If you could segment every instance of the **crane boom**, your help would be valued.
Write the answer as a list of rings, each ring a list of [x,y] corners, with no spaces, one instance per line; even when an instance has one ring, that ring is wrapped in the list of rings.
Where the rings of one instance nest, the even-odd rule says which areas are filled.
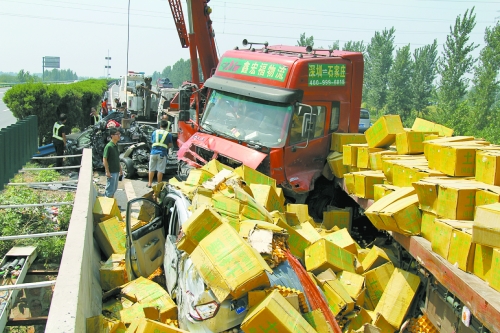
[[[189,42],[185,23],[180,0],[169,0],[169,2],[172,13],[181,44],[182,48],[189,48]]]

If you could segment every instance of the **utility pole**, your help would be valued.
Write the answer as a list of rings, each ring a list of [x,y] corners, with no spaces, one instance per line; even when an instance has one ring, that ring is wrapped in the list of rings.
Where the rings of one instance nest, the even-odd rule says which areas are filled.
[[[108,78],[110,77],[109,70],[112,67],[109,64],[109,63],[111,59],[111,57],[109,55],[109,48],[108,50],[108,56],[104,58],[106,59],[104,60],[107,60],[107,65],[105,65],[106,70],[107,68],[107,73],[106,77]]]

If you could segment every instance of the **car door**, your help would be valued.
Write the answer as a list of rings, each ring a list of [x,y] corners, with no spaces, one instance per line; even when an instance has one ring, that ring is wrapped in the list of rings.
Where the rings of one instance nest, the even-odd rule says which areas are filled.
[[[127,273],[130,281],[139,277],[148,277],[163,264],[165,249],[165,229],[161,206],[149,199],[141,197],[129,201],[127,205],[126,218],[126,251],[125,260]]]

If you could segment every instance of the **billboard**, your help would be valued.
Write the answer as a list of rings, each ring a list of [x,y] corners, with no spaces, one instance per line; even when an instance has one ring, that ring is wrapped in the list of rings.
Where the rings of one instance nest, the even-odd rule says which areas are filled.
[[[46,56],[44,57],[43,58],[43,67],[46,68],[60,68],[60,57]]]

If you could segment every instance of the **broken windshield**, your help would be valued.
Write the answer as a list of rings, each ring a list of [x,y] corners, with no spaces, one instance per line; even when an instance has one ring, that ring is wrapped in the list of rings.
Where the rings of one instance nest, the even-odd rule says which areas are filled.
[[[202,120],[201,127],[205,126],[211,131],[213,131],[220,135],[268,147],[278,147],[283,146],[285,142],[291,116],[293,109],[292,105],[260,100],[230,93],[214,90],[211,94]]]

